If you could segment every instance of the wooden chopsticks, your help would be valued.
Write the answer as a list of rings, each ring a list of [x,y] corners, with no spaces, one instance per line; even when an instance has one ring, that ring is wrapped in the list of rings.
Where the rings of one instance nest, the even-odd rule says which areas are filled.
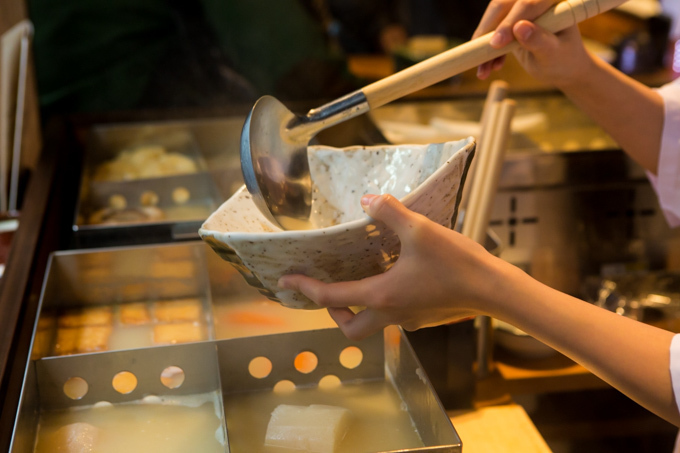
[[[502,81],[494,81],[491,86],[485,104],[481,120],[482,124],[481,133],[478,143],[475,160],[469,171],[469,192],[466,199],[465,187],[461,204],[465,211],[462,230],[463,234],[479,243],[483,244],[485,239],[494,198],[505,155],[507,140],[510,134],[511,123],[516,106],[515,101],[506,98],[507,94],[507,83]]]
[[[491,213],[507,146],[507,140],[510,134],[512,118],[516,107],[515,101],[506,98],[508,89],[507,83],[503,81],[493,81],[485,102],[481,120],[481,132],[476,151],[475,163],[469,170],[469,191],[466,196],[465,187],[461,206],[465,213],[463,219],[462,234],[484,245]],[[477,334],[478,338],[476,375],[481,379],[489,375],[493,367],[492,356],[493,334],[491,317],[479,316],[477,320]]]

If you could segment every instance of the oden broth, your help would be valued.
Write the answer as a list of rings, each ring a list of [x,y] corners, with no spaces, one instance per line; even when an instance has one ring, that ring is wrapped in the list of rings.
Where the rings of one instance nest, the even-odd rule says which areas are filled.
[[[264,446],[267,427],[272,411],[280,404],[303,405],[320,404],[338,406],[348,409],[353,413],[353,421],[344,439],[334,453],[353,453],[387,451],[423,447],[423,444],[401,399],[391,384],[382,380],[355,384],[338,385],[327,388],[299,388],[291,391],[271,392],[252,392],[225,396],[225,409],[231,453],[276,453],[291,452],[291,450]]]
[[[37,453],[75,452],[124,453],[172,452],[183,453],[192,451],[209,453],[214,452],[225,452],[223,426],[217,410],[213,394],[182,404],[178,401],[168,402],[143,403],[139,402],[81,408],[63,411],[45,412],[41,414],[35,451]]]

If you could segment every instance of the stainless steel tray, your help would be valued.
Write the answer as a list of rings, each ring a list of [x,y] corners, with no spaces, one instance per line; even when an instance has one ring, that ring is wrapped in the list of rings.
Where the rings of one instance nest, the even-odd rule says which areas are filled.
[[[461,444],[406,336],[397,327],[361,342],[351,342],[333,325],[325,310],[308,311],[290,310],[264,298],[246,283],[232,266],[222,260],[201,241],[188,241],[174,244],[118,247],[55,252],[50,257],[41,295],[32,340],[32,355],[26,366],[19,411],[15,422],[12,452],[33,451],[41,414],[73,408],[86,408],[103,400],[113,404],[136,401],[149,396],[167,398],[216,392],[220,395],[218,411],[228,439],[229,421],[224,408],[234,396],[247,392],[271,392],[280,380],[288,380],[301,389],[314,388],[324,376],[333,375],[345,384],[359,386],[381,381],[399,394],[427,451],[459,452]],[[200,299],[208,334],[202,341],[150,347],[132,347],[93,352],[74,351],[69,355],[55,355],[53,346],[60,323],[59,315],[74,309],[111,307],[115,318],[118,308],[143,301],[147,303],[178,298]],[[247,306],[260,307],[267,304],[300,318],[295,326],[271,322],[278,313],[249,312]],[[177,367],[184,373],[184,383],[178,388],[162,386],[159,377],[167,367]],[[272,364],[272,373],[260,379],[250,374],[249,363],[255,357],[266,357]],[[343,365],[338,358],[343,350],[351,346],[360,348],[363,358],[357,367]],[[114,376],[123,371],[131,373],[136,379],[136,387],[122,392],[112,387]],[[229,315],[241,319],[243,313],[256,319],[254,324],[233,333],[223,322]],[[297,355],[303,351],[313,353],[319,362],[314,369],[301,371],[296,366]],[[65,392],[65,383],[75,376],[87,382],[87,391],[75,397]],[[327,323],[319,322],[321,314],[327,317]],[[268,420],[270,412],[260,414]],[[264,319],[265,329],[257,324]],[[280,333],[261,335],[273,330]]]
[[[171,244],[116,247],[56,252],[50,255],[39,303],[39,309],[32,351],[33,358],[100,351],[147,347],[169,341],[186,342],[232,338],[335,326],[325,310],[303,312],[286,309],[260,295],[258,291],[248,285],[231,265],[222,260],[202,241],[183,241]],[[79,335],[78,341],[88,345],[63,347],[69,335]],[[98,333],[106,337],[93,344],[81,337]],[[134,318],[128,321],[123,320],[125,310]],[[159,307],[165,309],[162,317],[155,312]],[[156,339],[156,328],[164,339]],[[172,337],[175,326],[181,331]]]
[[[157,238],[164,238],[164,242],[181,239],[196,239],[199,226],[224,198],[214,181],[200,147],[189,124],[183,123],[139,123],[133,124],[95,126],[89,131],[89,135],[76,214],[73,224],[74,239],[76,247],[131,244],[150,242],[159,242]],[[146,147],[156,147],[181,158],[186,158],[195,164],[195,171],[177,174],[121,180],[104,180],[95,177],[97,168],[120,155],[124,151],[132,152]]]
[[[265,423],[271,415],[268,411],[240,413],[238,407],[230,407],[231,397],[237,394],[259,392],[275,395],[274,388],[279,381],[290,381],[296,386],[292,392],[323,392],[315,387],[323,377],[331,375],[341,380],[340,386],[360,386],[382,381],[396,392],[403,403],[397,412],[406,410],[423,446],[387,451],[432,452],[461,452],[462,444],[402,330],[394,327],[360,342],[349,341],[337,328],[163,347],[42,359],[28,363],[11,449],[14,453],[33,451],[38,432],[41,417],[50,412],[89,407],[103,401],[114,404],[136,401],[146,397],[167,397],[215,392],[220,398],[216,414],[221,418],[226,435],[225,452],[242,453],[230,441],[230,419],[224,412],[236,411],[237,417],[246,416]],[[180,385],[169,386],[162,384],[162,373],[171,367],[182,372],[184,379]],[[264,378],[249,371],[251,362],[258,357],[271,362],[271,371]],[[296,365],[296,358],[302,352],[314,354],[318,363],[310,370],[301,371]],[[136,386],[123,390],[116,388],[114,378],[121,372],[131,373],[136,379]],[[344,364],[339,358],[346,348],[359,348],[361,359],[357,366]],[[87,383],[86,389],[76,393],[69,391],[67,383],[72,382],[75,377]]]

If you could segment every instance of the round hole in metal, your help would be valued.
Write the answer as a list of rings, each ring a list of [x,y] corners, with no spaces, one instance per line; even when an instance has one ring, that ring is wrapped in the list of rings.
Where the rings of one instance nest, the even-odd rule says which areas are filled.
[[[139,201],[142,206],[154,206],[158,205],[159,201],[159,197],[157,193],[153,191],[147,190],[141,194]]]
[[[174,366],[170,366],[162,370],[160,380],[164,386],[170,389],[175,389],[180,387],[183,383],[185,379],[185,375],[184,371],[180,367]]]
[[[71,377],[64,383],[63,387],[63,391],[65,395],[69,398],[73,400],[78,400],[84,397],[87,393],[89,389],[89,385],[83,378],[79,377]]]
[[[108,409],[113,407],[113,405],[111,402],[107,401],[100,401],[96,403],[93,406],[94,409]]]
[[[274,393],[279,394],[289,394],[295,391],[296,387],[292,381],[288,380],[282,380],[277,382],[273,388]]]
[[[341,384],[341,380],[337,376],[333,375],[327,375],[320,379],[319,384],[319,388],[322,390],[332,390],[338,388]]]
[[[317,356],[313,353],[309,351],[304,351],[295,356],[294,363],[295,369],[301,373],[306,374],[310,373],[315,370],[318,364],[318,360]]]
[[[353,346],[349,346],[343,350],[340,354],[339,358],[341,365],[348,369],[354,369],[360,365],[363,359],[363,354],[361,350],[357,347]]]
[[[152,394],[144,396],[141,400],[141,402],[145,404],[151,404],[149,405],[156,404],[160,404],[164,403],[160,396],[155,395]]]
[[[187,203],[191,197],[190,191],[184,187],[180,186],[175,188],[172,192],[172,199],[174,203],[179,205]]]
[[[132,392],[137,386],[137,380],[136,376],[132,373],[128,371],[123,371],[118,373],[113,377],[112,384],[113,388],[119,393],[124,394],[128,394]]]
[[[272,369],[272,365],[271,361],[267,358],[263,356],[258,356],[260,357],[256,357],[250,361],[248,368],[250,375],[256,378],[261,379],[267,377],[271,373]]]

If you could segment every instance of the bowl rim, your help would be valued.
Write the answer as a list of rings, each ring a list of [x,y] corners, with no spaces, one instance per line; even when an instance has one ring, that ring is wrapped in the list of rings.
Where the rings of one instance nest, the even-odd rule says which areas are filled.
[[[280,239],[293,234],[303,237],[314,236],[321,236],[340,233],[345,231],[363,226],[368,226],[374,219],[367,215],[362,218],[322,228],[303,230],[284,230],[272,223],[255,207],[256,211],[266,223],[275,229],[275,231],[265,232],[221,231],[200,227],[199,236],[215,236],[228,237],[233,240],[243,237],[249,240],[259,240],[263,238],[272,239]],[[454,156],[465,150],[475,146],[476,142],[474,137],[470,136],[462,139],[425,144],[414,144],[354,146],[340,148],[322,145],[313,145],[317,148],[340,149],[347,149],[360,148],[365,149],[408,146],[423,148],[440,144],[444,145],[452,143],[464,143],[459,149],[412,191],[398,200],[408,207],[409,202],[421,189],[431,179],[444,172],[446,166]],[[213,215],[220,211],[222,207],[238,194],[244,191],[248,194],[244,184],[230,197],[215,210],[203,223],[207,223]]]

